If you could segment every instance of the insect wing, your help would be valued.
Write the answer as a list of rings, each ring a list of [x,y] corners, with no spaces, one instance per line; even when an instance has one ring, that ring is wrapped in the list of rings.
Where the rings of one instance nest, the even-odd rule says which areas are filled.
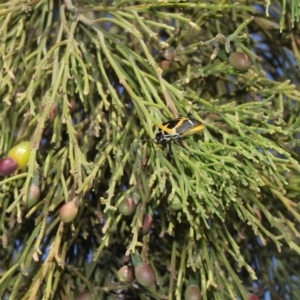
[[[180,135],[176,132],[176,127],[178,123],[181,119],[176,119],[174,120],[168,121],[163,123],[160,125],[159,126],[159,131],[156,135],[156,141],[159,142],[164,141],[162,140],[168,141],[171,139],[175,138]]]
[[[167,134],[171,134],[170,135],[178,133],[177,129],[180,124],[181,123],[182,123],[183,118],[179,118],[177,119],[176,119],[162,123],[160,127],[162,131],[163,131]]]
[[[180,136],[182,136],[191,135],[200,131],[204,129],[204,125],[200,123],[200,122],[193,118],[185,118],[181,117],[183,118],[179,118],[166,122],[162,123],[159,127],[160,129],[158,133],[156,134],[156,138],[157,142],[161,142],[162,140],[166,140],[175,139]]]
[[[195,134],[195,133],[199,132],[204,129],[204,125],[195,119],[191,118],[190,118],[186,120],[182,123],[182,125],[178,128],[177,132],[183,136]]]
[[[194,127],[194,124],[190,119],[186,118],[180,118],[182,119],[177,119],[176,133],[181,135],[182,134],[187,131]]]

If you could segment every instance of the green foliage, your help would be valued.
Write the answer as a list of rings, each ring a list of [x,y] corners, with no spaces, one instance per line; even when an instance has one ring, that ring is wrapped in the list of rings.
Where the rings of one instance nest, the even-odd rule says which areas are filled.
[[[93,1],[15,0],[0,4],[0,117],[1,121],[0,144],[1,157],[5,157],[9,150],[21,141],[31,140],[32,148],[28,168],[0,180],[2,247],[0,251],[0,299],[75,299],[80,292],[88,289],[98,299],[183,299],[185,290],[191,284],[199,285],[203,299],[248,299],[249,292],[261,295],[268,290],[273,297],[300,299],[299,282],[299,225],[300,167],[299,163],[300,41],[294,30],[299,28],[299,6],[296,1],[261,2],[253,1],[188,1]],[[154,138],[157,125],[179,116],[191,116],[206,125],[203,132],[172,144],[172,157],[168,155],[168,145],[139,141]],[[149,288],[119,282],[117,272],[129,259],[131,253],[155,269],[157,284]],[[233,51],[245,52],[253,63],[247,72],[236,71],[227,61]],[[59,210],[64,203],[72,200],[78,204],[78,214],[71,224],[60,222]],[[123,200],[131,197],[138,205],[133,216],[122,216],[118,209]],[[153,230],[147,235],[141,235],[143,217],[153,211]],[[28,195],[32,184],[39,185],[40,199],[28,202]]]

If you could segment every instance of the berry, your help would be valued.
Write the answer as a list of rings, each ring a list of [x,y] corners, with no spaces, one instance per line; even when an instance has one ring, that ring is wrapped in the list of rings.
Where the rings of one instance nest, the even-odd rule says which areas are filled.
[[[65,222],[66,223],[73,221],[77,215],[78,211],[78,206],[75,201],[72,201],[65,203],[60,209],[59,213],[61,221]]]
[[[154,283],[155,285],[156,277],[155,273],[151,265],[144,263],[142,263],[135,268],[135,276],[139,284],[146,287],[151,287]]]
[[[7,156],[11,158],[15,159],[18,165],[18,169],[22,169],[26,167],[28,163],[30,156],[31,147],[31,143],[27,141],[20,143],[14,147],[9,151]]]
[[[242,52],[235,52],[230,55],[229,60],[230,65],[233,67],[237,70],[243,72],[247,71],[251,66],[251,62],[247,54],[246,54]]]
[[[0,176],[7,176],[12,174],[16,169],[17,171],[18,166],[17,162],[14,158],[8,157],[7,157],[0,160]]]

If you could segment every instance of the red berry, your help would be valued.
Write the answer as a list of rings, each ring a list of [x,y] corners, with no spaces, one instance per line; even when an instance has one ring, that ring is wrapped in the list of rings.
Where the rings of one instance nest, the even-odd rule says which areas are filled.
[[[140,285],[147,287],[152,286],[154,283],[155,285],[156,277],[155,273],[151,265],[144,263],[142,263],[135,268],[135,275],[136,279]]]
[[[76,300],[96,300],[96,296],[93,294],[89,292],[85,291],[83,292],[82,292],[77,296]]]
[[[52,104],[50,108],[49,114],[48,116],[51,121],[53,121],[56,117],[58,113],[57,105],[56,104]]]
[[[30,207],[37,203],[40,197],[40,188],[37,186],[33,184],[32,183],[29,187],[27,198],[27,203],[28,207]]]
[[[202,297],[200,289],[198,285],[193,284],[189,286],[188,286],[185,292],[184,297],[185,295],[185,300],[200,300]]]
[[[242,52],[235,52],[230,55],[229,60],[230,65],[239,71],[247,71],[251,66],[251,62],[247,54],[246,54]]]
[[[125,199],[120,203],[119,208],[120,213],[124,216],[129,216],[133,214],[135,212],[136,208],[136,202],[132,199],[134,198],[128,198],[126,199]]]
[[[7,157],[0,160],[0,175],[3,176],[7,176],[12,174],[16,169],[17,171],[18,165],[15,159],[10,157]]]
[[[152,227],[153,221],[153,217],[149,214],[145,214],[143,220],[142,226],[141,233],[144,235],[148,234]]]
[[[52,103],[49,109],[48,116],[48,117],[52,122],[56,117],[58,112],[57,105],[54,103]],[[41,106],[42,113],[45,110],[46,106],[46,104],[45,104]]]
[[[134,272],[134,268],[131,266],[126,266],[128,265],[121,267],[118,272],[118,276],[120,281],[124,283],[131,283],[135,278]]]
[[[78,212],[78,206],[76,202],[75,201],[71,201],[66,203],[65,203],[60,209],[59,213],[61,221],[66,222],[64,223],[70,222],[74,220]]]

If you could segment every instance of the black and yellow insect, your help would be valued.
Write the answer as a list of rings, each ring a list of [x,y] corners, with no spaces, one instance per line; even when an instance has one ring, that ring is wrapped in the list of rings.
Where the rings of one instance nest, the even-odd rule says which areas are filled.
[[[154,139],[157,143],[160,143],[164,141],[176,140],[182,137],[195,134],[203,130],[205,126],[195,119],[193,118],[181,117],[176,119],[165,122],[160,125],[159,126],[159,130]]]
[[[141,141],[154,141],[160,144],[168,141],[169,147],[169,157],[172,157],[171,140],[179,141],[181,137],[183,137],[195,134],[203,130],[205,127],[204,125],[194,118],[181,117],[176,119],[168,121],[158,125],[159,129],[156,134],[154,139],[147,139]]]

